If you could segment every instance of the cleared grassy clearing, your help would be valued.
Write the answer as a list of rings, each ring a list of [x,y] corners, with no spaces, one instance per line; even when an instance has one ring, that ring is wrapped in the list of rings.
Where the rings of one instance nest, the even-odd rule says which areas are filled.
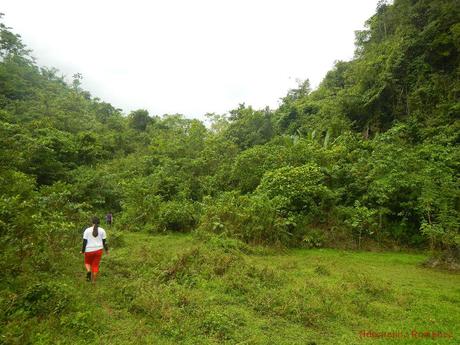
[[[175,235],[154,236],[140,233],[127,233],[109,255],[103,257],[100,279],[95,287],[84,281],[82,258],[76,255],[71,262],[63,263],[62,272],[52,284],[58,284],[60,293],[48,297],[48,303],[58,304],[67,301],[62,311],[45,314],[38,313],[34,318],[16,318],[5,327],[7,339],[21,343],[18,328],[22,327],[31,343],[85,344],[89,343],[112,344],[358,344],[366,343],[425,344],[458,344],[458,316],[460,312],[460,276],[454,274],[422,268],[419,264],[426,258],[419,254],[352,252],[325,249],[276,251],[271,249],[250,247],[234,240],[207,236]],[[400,339],[360,337],[360,331],[407,333],[408,337]],[[411,330],[450,333],[454,338],[413,338]]]

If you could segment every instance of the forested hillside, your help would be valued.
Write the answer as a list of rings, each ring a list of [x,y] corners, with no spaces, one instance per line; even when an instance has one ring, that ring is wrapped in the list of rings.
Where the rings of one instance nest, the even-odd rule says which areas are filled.
[[[77,252],[82,229],[94,213],[101,216],[110,211],[114,214],[116,232],[139,231],[151,233],[176,232],[216,233],[248,243],[282,247],[336,247],[350,249],[408,249],[427,250],[454,265],[460,259],[460,150],[460,7],[457,0],[395,0],[393,5],[381,0],[375,14],[367,21],[365,30],[356,33],[356,52],[352,61],[338,61],[316,90],[311,90],[308,80],[289,90],[277,109],[255,109],[243,103],[226,114],[207,114],[209,124],[177,114],[151,114],[142,109],[126,114],[81,88],[81,74],[75,74],[70,85],[57,69],[39,66],[14,30],[0,23],[0,254],[1,322],[4,327],[12,317],[26,318],[33,314],[16,314],[27,307],[34,283],[46,281],[60,270],[60,265]]]

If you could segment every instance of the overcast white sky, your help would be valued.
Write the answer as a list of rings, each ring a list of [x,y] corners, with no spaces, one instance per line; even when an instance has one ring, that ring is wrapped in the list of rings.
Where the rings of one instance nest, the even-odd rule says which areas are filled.
[[[315,88],[336,60],[350,60],[354,55],[354,31],[362,29],[365,21],[375,12],[377,0],[204,0],[118,1],[110,0],[50,1],[1,0],[0,11],[5,13],[4,22],[20,35],[36,57],[39,65],[58,68],[70,80],[72,75],[78,72],[83,75],[83,87],[99,98],[123,109],[125,113],[141,108],[149,110],[150,114],[181,113],[188,117],[203,118],[206,112],[224,113],[244,102],[257,108],[268,106],[276,108],[279,100],[291,88],[296,86],[296,79],[309,79]]]

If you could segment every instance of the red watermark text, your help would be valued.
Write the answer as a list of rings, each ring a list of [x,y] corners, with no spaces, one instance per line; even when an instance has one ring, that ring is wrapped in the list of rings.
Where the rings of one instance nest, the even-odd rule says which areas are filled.
[[[383,331],[367,330],[363,330],[359,332],[359,338],[401,338],[424,339],[439,339],[444,338],[449,339],[453,338],[452,332],[433,331],[423,330],[423,331],[414,329],[410,331]]]

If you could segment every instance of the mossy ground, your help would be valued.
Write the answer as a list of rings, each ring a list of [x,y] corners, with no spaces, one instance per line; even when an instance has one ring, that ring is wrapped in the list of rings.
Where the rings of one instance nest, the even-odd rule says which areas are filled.
[[[117,239],[118,243],[109,255],[103,255],[100,278],[94,286],[85,281],[83,258],[77,254],[62,264],[60,272],[51,280],[40,282],[14,302],[2,302],[10,311],[2,331],[2,343],[65,344],[346,344],[455,344],[460,342],[458,327],[460,311],[460,275],[424,268],[419,264],[427,258],[422,254],[356,252],[325,249],[276,251],[272,249],[248,246],[234,240],[208,236],[178,235],[151,235],[140,233],[127,233]],[[360,337],[360,331],[387,332],[401,332],[408,337],[399,339]],[[412,330],[420,332],[443,332],[453,338],[413,338]]]

